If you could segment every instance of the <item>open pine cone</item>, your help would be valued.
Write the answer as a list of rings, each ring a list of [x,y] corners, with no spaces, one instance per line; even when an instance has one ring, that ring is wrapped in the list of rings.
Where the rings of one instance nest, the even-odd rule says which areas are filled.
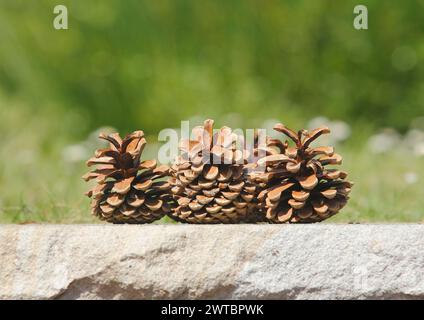
[[[109,148],[100,149],[95,152],[95,157],[87,161],[88,167],[97,166],[94,170],[86,174],[83,178],[87,181],[95,178],[97,185],[85,195],[93,199],[91,203],[92,214],[103,220],[114,223],[148,223],[161,218],[170,210],[170,196],[166,194],[171,185],[166,181],[160,181],[169,174],[169,167],[164,165],[158,167],[155,160],[140,161],[141,154],[146,144],[143,131],[136,131],[122,139],[118,133],[108,135],[100,134],[99,138],[109,141]]]
[[[253,202],[256,186],[245,179],[245,152],[238,150],[236,144],[239,137],[228,127],[223,127],[213,136],[213,120],[206,120],[203,126],[195,127],[192,131],[195,140],[181,140],[180,147],[182,153],[171,167],[171,173],[173,177],[171,181],[174,198],[178,204],[170,215],[174,220],[190,223],[235,223],[256,221],[255,213],[256,204]]]
[[[275,223],[304,223],[321,221],[337,213],[347,202],[353,183],[346,181],[347,173],[336,169],[326,167],[330,165],[339,165],[342,161],[342,157],[334,152],[333,147],[310,147],[311,143],[321,135],[331,132],[328,128],[324,127],[309,131],[303,130],[296,133],[281,124],[277,124],[274,129],[285,134],[295,143],[295,147],[289,147],[288,142],[283,143],[277,139],[272,139],[270,143],[279,148],[279,152],[264,157],[257,161],[258,168],[263,168],[262,172],[255,172],[250,175],[251,180],[258,184],[262,189],[258,196],[262,209],[266,214],[268,221]]]

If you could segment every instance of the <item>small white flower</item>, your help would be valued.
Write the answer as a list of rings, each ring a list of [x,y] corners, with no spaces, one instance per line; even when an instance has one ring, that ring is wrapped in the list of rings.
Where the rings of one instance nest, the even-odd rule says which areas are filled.
[[[64,161],[73,163],[82,161],[86,160],[89,156],[89,153],[86,147],[82,144],[77,144],[73,145],[70,145],[64,148],[62,152],[62,156],[64,160]]]
[[[323,116],[319,116],[314,118],[309,121],[307,126],[309,130],[317,128],[322,126],[326,126],[330,129],[331,133],[320,138],[314,145],[320,144],[321,145],[336,145],[336,144],[344,141],[350,137],[351,133],[351,129],[349,125],[345,122],[340,120],[336,120],[332,121],[327,118]]]
[[[329,119],[323,116],[319,116],[314,118],[309,121],[307,126],[309,130],[317,128],[323,126],[327,126],[329,127],[331,122]]]
[[[411,129],[405,134],[403,145],[411,152],[415,155],[418,156],[423,156],[424,154],[424,131],[422,131],[418,129]]]
[[[375,153],[383,153],[391,151],[397,146],[400,145],[401,137],[399,133],[396,130],[388,128],[390,129],[385,129],[380,133],[374,135],[370,137],[368,141],[368,145],[371,151]]]
[[[418,181],[418,177],[416,173],[414,172],[408,172],[404,174],[404,179],[407,184],[414,184]]]
[[[330,123],[329,127],[331,131],[333,136],[339,141],[344,141],[349,138],[351,134],[351,130],[350,126],[346,123],[342,121],[338,120],[337,120]]]
[[[414,147],[413,151],[414,155],[419,156],[424,156],[424,141],[421,142],[416,144]]]

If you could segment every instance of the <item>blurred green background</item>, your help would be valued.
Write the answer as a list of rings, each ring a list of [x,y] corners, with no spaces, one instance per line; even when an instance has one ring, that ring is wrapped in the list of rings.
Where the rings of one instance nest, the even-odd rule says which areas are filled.
[[[181,120],[191,120],[195,124],[207,117],[215,118],[217,126],[226,125],[236,128],[270,127],[276,120],[294,128],[325,124],[333,128],[333,138],[322,142],[334,143],[344,158],[344,167],[356,183],[349,205],[329,222],[401,221],[424,222],[423,177],[424,155],[424,1],[326,1],[322,0],[252,1],[218,1],[60,0],[0,0],[0,222],[96,222],[89,214],[89,201],[81,194],[89,187],[79,178],[85,171],[84,162],[96,147],[99,128],[127,133],[136,129],[145,130],[149,144],[146,157],[154,157],[158,147],[157,134],[162,128],[179,128]],[[69,12],[69,30],[53,29],[53,7],[58,4],[66,5]],[[358,3],[368,6],[369,30],[353,29],[353,9]]]

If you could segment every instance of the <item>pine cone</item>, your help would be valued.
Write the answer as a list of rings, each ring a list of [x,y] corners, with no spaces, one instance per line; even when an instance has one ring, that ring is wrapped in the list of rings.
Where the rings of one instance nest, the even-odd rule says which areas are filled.
[[[246,173],[246,181],[256,186],[256,193],[251,203],[252,212],[249,216],[247,222],[253,223],[266,222],[268,221],[263,213],[263,209],[261,203],[257,198],[257,194],[265,184],[263,183],[258,183],[253,179],[250,178],[259,172],[263,172],[263,168],[258,168],[256,164],[258,160],[264,157],[284,152],[286,146],[279,140],[266,136],[265,132],[260,132],[256,130],[254,133],[253,141],[253,145],[246,145],[246,149],[248,149],[247,158],[247,164],[245,165]]]
[[[333,147],[310,147],[311,143],[321,135],[329,133],[330,129],[323,127],[310,131],[302,130],[296,133],[281,124],[277,124],[274,129],[285,134],[295,143],[295,147],[289,147],[288,142],[283,143],[273,138],[272,144],[279,147],[280,152],[262,157],[257,163],[258,167],[262,168],[262,172],[251,173],[250,179],[258,184],[263,190],[257,195],[264,213],[266,210],[266,218],[272,223],[304,223],[321,221],[330,217],[338,212],[347,202],[349,193],[353,184],[345,180],[347,172],[327,168],[328,165],[339,165],[342,161],[342,157],[334,152]]]
[[[141,154],[146,144],[143,131],[136,131],[126,136],[122,141],[118,133],[108,135],[102,134],[98,137],[110,142],[109,148],[100,149],[95,152],[95,157],[86,161],[89,167],[96,165],[96,169],[86,174],[83,178],[87,181],[95,179],[98,185],[85,194],[92,199],[91,205],[92,214],[103,220],[114,223],[149,223],[161,218],[170,210],[170,196],[166,194],[170,187],[169,182],[159,180],[169,174],[169,167],[164,165],[158,167],[155,160],[140,161]]]
[[[170,215],[174,220],[190,223],[235,223],[255,220],[256,206],[253,202],[256,186],[245,179],[245,152],[237,150],[236,143],[239,138],[229,127],[222,127],[218,133],[212,136],[213,120],[206,120],[203,126],[195,127],[192,131],[195,140],[183,140],[180,144],[181,154],[171,168],[172,177],[171,184],[173,185],[172,192],[178,204]]]

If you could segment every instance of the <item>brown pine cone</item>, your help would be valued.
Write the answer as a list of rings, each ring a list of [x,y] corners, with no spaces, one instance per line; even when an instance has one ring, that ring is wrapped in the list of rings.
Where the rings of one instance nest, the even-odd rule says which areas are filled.
[[[258,168],[256,164],[258,160],[264,157],[284,152],[286,146],[279,140],[268,137],[264,131],[261,132],[256,130],[253,137],[253,144],[245,143],[245,149],[247,149],[247,164],[245,165],[246,173],[246,181],[247,181],[256,186],[256,193],[251,203],[252,211],[247,222],[254,223],[267,222],[261,203],[257,197],[259,191],[264,187],[265,183],[260,183],[251,178],[258,174],[263,172],[263,168]]]
[[[310,131],[302,130],[296,133],[281,124],[277,124],[274,129],[285,134],[296,144],[290,148],[287,142],[272,141],[273,145],[278,145],[280,152],[262,157],[257,163],[258,168],[262,168],[262,172],[255,172],[250,175],[251,180],[255,182],[262,190],[257,196],[267,220],[273,223],[304,223],[321,221],[330,217],[338,212],[347,202],[353,183],[346,181],[347,173],[336,169],[326,167],[330,165],[339,165],[342,161],[342,157],[334,152],[334,147],[310,147],[311,143],[321,135],[329,133],[330,129],[323,127]]]
[[[219,132],[213,135],[213,120],[206,120],[203,127],[195,127],[192,131],[195,140],[181,141],[180,147],[182,154],[171,167],[172,176],[171,183],[173,185],[172,192],[178,205],[169,215],[175,220],[190,223],[232,223],[247,222],[255,220],[256,205],[253,201],[256,187],[245,178],[245,152],[237,150],[236,143],[239,137],[233,133],[229,127],[222,127]]]
[[[109,148],[100,149],[95,152],[95,157],[87,161],[88,167],[97,166],[94,170],[86,174],[83,178],[87,181],[96,179],[97,185],[85,194],[92,199],[91,205],[92,214],[103,220],[114,223],[150,223],[163,217],[170,209],[170,198],[169,194],[170,184],[162,179],[168,176],[169,167],[164,165],[158,167],[155,160],[140,161],[141,154],[146,144],[143,131],[136,131],[122,139],[118,133],[108,135],[102,134],[98,137],[110,142]]]

